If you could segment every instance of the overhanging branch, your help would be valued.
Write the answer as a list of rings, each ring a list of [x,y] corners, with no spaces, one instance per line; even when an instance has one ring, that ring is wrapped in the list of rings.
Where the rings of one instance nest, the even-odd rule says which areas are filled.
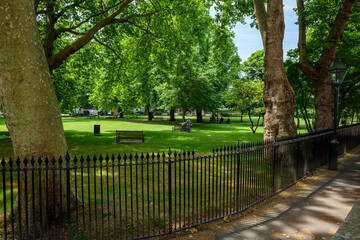
[[[343,36],[343,34],[346,24],[349,19],[351,11],[352,8],[356,1],[357,0],[344,0],[336,17],[328,35],[326,39],[326,42],[331,45],[330,47],[326,48],[323,49],[322,53],[317,65],[322,66],[323,64],[326,68],[330,68],[335,58],[336,53],[336,49],[339,43]],[[330,59],[331,61],[328,60]]]
[[[55,17],[58,19],[59,18],[68,10],[72,8],[74,8],[80,6],[80,4],[84,3],[87,0],[84,0],[80,1],[76,3],[71,4],[64,7],[63,7],[61,11],[57,13]]]
[[[120,5],[122,3],[120,2],[106,9],[105,10],[98,13],[90,16],[83,21],[74,26],[67,28],[61,28],[56,30],[56,34],[59,35],[64,32],[69,32],[69,30],[73,30],[78,28],[84,24],[88,22],[93,18],[97,16],[99,16],[105,13],[106,13],[112,9]],[[132,0],[130,0],[130,2],[134,1]],[[117,15],[121,13],[121,12],[117,14]],[[127,1],[128,2],[129,0]]]
[[[120,59],[120,55],[118,55],[118,53],[112,48],[108,45],[99,40],[98,38],[94,36],[95,37],[93,37],[96,42],[97,42],[101,45],[109,49],[110,50]]]

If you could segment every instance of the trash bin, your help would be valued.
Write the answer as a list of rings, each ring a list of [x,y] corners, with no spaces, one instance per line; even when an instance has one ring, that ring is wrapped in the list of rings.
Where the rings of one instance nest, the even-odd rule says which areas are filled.
[[[96,136],[100,136],[100,125],[94,125],[94,135]]]

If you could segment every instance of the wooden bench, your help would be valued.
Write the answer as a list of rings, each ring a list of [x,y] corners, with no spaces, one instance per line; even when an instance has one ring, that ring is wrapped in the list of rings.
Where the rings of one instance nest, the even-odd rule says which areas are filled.
[[[154,117],[155,120],[163,120],[163,117]]]
[[[180,125],[176,125],[172,127],[172,133],[173,133],[178,130],[178,131],[182,131],[182,126]]]
[[[138,139],[143,141],[141,142],[144,142],[145,134],[144,135],[143,131],[120,131],[116,130],[116,143],[119,143],[121,139]]]

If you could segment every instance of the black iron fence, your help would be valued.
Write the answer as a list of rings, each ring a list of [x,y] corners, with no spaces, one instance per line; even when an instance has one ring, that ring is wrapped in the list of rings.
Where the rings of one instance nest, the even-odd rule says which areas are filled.
[[[269,197],[293,184],[304,177],[310,172],[327,163],[329,158],[331,131],[324,131],[273,141],[241,143],[213,149],[212,154],[205,156],[195,156],[195,152],[181,151],[162,153],[91,157],[48,159],[2,159],[0,173],[0,236],[5,239],[136,239],[166,234],[185,229],[239,212]],[[339,128],[340,155],[360,144],[360,124]]]

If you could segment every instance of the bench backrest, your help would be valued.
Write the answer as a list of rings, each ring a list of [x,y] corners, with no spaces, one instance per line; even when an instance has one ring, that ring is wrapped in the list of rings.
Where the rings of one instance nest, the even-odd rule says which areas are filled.
[[[142,138],[144,134],[143,135],[143,131],[120,131],[116,130],[116,136],[119,137],[123,137],[121,136],[128,137],[139,137],[139,138],[141,137]]]

